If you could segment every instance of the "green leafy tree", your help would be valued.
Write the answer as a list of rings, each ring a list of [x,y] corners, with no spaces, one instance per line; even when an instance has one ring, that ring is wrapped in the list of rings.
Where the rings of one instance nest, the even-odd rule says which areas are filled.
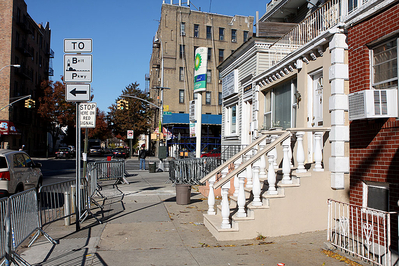
[[[115,136],[125,141],[127,137],[127,130],[134,130],[134,138],[136,139],[140,134],[147,133],[151,127],[151,123],[154,113],[154,112],[150,104],[145,101],[151,102],[151,98],[149,97],[147,93],[144,93],[138,88],[139,84],[137,83],[132,83],[123,90],[122,93],[124,95],[128,95],[136,97],[145,100],[144,102],[138,99],[126,97],[116,99],[116,103],[109,107],[108,118],[109,124],[112,131]],[[122,99],[128,101],[128,109],[119,110],[117,107],[117,101]]]

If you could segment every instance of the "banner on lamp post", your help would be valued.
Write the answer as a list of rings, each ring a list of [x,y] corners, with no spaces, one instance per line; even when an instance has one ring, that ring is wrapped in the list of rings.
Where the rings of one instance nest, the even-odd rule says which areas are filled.
[[[196,49],[195,54],[195,62],[194,83],[194,92],[199,92],[206,91],[207,77],[207,60],[208,48],[206,47],[200,47]]]

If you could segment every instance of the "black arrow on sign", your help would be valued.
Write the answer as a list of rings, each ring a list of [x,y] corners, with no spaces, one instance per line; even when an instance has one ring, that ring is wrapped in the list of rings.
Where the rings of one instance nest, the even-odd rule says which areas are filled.
[[[72,91],[70,91],[71,94],[75,96],[78,94],[87,94],[87,91],[77,91],[75,87]]]

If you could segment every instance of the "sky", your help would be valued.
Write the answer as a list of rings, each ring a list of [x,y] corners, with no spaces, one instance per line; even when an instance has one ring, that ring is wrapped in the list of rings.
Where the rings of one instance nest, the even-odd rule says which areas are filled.
[[[140,89],[145,90],[145,74],[149,73],[149,63],[151,56],[153,38],[157,30],[161,13],[162,0],[118,0],[114,1],[104,0],[26,0],[28,14],[38,23],[45,25],[49,23],[51,31],[51,48],[55,54],[52,60],[54,75],[51,80],[60,81],[63,74],[64,39],[92,39],[93,48],[92,55],[92,78],[91,87],[97,107],[102,111],[109,112],[108,107],[115,103],[122,92],[129,84],[137,82]],[[258,10],[261,17],[265,12],[268,1],[256,0],[233,0],[229,1],[223,0],[191,0],[191,9],[196,10],[194,6],[202,11],[232,16],[237,15],[251,16],[255,17]],[[173,4],[178,4],[179,0],[174,0]],[[170,5],[170,0],[165,1]]]

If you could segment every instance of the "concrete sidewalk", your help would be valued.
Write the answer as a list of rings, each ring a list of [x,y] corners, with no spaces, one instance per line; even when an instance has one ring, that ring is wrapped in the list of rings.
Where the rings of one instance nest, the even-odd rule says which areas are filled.
[[[276,265],[281,262],[287,265],[343,265],[342,261],[329,257],[321,251],[327,238],[325,231],[274,238],[267,238],[258,240],[234,241],[217,241],[203,225],[203,214],[207,209],[207,201],[193,187],[190,205],[177,205],[175,197],[175,188],[168,180],[168,172],[150,173],[146,171],[130,171],[129,185],[123,184],[118,187],[125,193],[124,204],[125,210],[120,202],[111,203],[107,205],[103,224],[99,224],[91,216],[84,222],[80,231],[75,232],[75,224],[65,227],[63,221],[52,223],[44,228],[45,232],[59,241],[58,245],[51,244],[44,237],[40,237],[31,248],[21,247],[17,252],[32,265],[174,265],[213,265]],[[101,218],[100,213],[93,209],[97,218]],[[105,193],[111,192],[105,189]]]

